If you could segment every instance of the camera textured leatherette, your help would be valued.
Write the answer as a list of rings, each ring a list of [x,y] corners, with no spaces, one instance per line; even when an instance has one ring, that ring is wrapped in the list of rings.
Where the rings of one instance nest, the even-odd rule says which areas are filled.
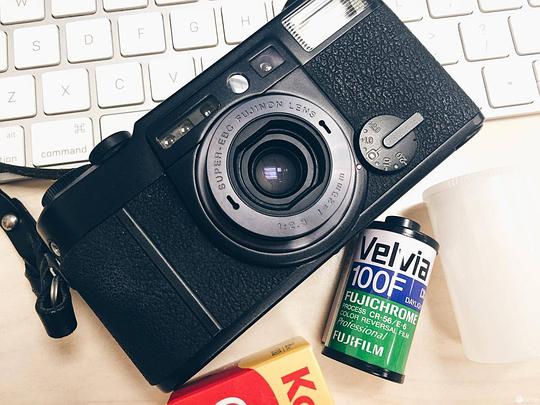
[[[409,31],[403,29],[403,25],[386,6],[382,6],[351,29],[306,65],[305,69],[350,122],[357,132],[374,116],[390,114],[406,119],[418,112],[422,113],[425,120],[417,129],[417,136],[421,139],[415,157],[405,170],[392,174],[370,172],[365,207],[369,206],[425,158],[478,114],[478,109],[451,78],[445,74],[438,63]]]
[[[210,341],[211,336],[200,324],[176,292],[136,243],[116,217],[111,217],[94,230],[66,256],[62,264],[63,274],[88,304],[148,380],[154,384],[159,382],[185,361],[198,349]],[[191,325],[189,332],[177,325]],[[114,244],[107,241],[119,241]]]
[[[211,336],[202,326],[176,292],[137,244],[118,218],[112,217],[98,227],[68,253],[63,262],[64,274],[74,289],[78,291],[152,385],[157,384],[175,371],[211,340]],[[290,275],[291,268],[265,268],[253,266],[236,261],[215,248],[198,229],[174,187],[165,176],[128,204],[126,209],[150,237],[166,258],[180,273],[189,286],[200,298],[224,329],[259,301],[263,299]],[[118,244],[102,243],[105,241],[118,241]],[[224,296],[223,290],[230,293]]]
[[[174,268],[178,269],[184,279],[192,290],[197,292],[198,296],[224,329],[228,326],[256,303],[262,300],[289,276],[295,268],[285,267],[267,268],[249,265],[234,259],[222,252],[203,235],[187,210],[177,191],[167,178],[163,178],[128,205],[128,210],[136,220],[152,238],[154,242]]]

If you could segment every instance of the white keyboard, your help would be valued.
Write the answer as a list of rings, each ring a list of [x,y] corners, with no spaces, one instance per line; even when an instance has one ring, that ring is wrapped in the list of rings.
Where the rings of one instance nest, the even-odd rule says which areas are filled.
[[[94,145],[105,137],[119,130],[131,130],[135,121],[205,69],[280,11],[287,0],[0,0],[0,161],[11,164],[43,167],[75,165],[85,161]],[[386,0],[391,7],[480,106],[489,119],[540,112],[540,0]]]
[[[264,24],[282,9],[286,0],[70,0],[0,0],[0,161],[11,164],[43,167],[75,165],[86,160],[94,145],[107,136],[120,130],[131,130],[135,121],[192,79]]]
[[[491,119],[538,113],[540,109],[540,0],[386,0],[388,4],[469,95],[481,108],[487,119]]]

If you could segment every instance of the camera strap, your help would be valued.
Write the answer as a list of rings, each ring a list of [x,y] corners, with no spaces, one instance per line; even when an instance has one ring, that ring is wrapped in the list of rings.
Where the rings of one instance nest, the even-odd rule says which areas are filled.
[[[0,215],[1,227],[6,234],[25,263],[25,275],[28,280],[37,299],[35,309],[45,328],[48,335],[53,338],[61,338],[70,334],[76,329],[77,323],[73,309],[69,285],[60,273],[60,263],[39,236],[37,232],[35,220],[22,203],[18,200],[9,196],[0,189]],[[16,166],[0,163],[0,173],[8,173],[26,177],[44,179],[57,179],[70,170],[63,170],[31,168]]]

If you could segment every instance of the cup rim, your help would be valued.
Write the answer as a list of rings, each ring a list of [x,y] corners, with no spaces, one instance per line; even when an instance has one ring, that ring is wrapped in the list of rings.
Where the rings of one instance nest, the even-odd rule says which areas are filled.
[[[487,178],[491,178],[509,174],[510,173],[517,170],[519,166],[501,166],[498,167],[477,171],[446,180],[436,184],[430,187],[423,192],[423,200],[425,202],[436,195],[464,185],[474,183]]]

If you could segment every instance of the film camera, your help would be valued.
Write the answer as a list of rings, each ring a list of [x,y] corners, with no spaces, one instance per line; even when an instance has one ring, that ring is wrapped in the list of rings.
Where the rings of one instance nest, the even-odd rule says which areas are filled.
[[[310,0],[297,2],[173,96],[136,123],[133,136],[121,131],[100,143],[90,155],[91,164],[67,175],[48,191],[38,226],[39,234],[61,261],[62,275],[78,291],[151,384],[169,390],[186,381],[247,328],[444,159],[479,131],[483,118],[478,109],[419,42],[380,0]]]

